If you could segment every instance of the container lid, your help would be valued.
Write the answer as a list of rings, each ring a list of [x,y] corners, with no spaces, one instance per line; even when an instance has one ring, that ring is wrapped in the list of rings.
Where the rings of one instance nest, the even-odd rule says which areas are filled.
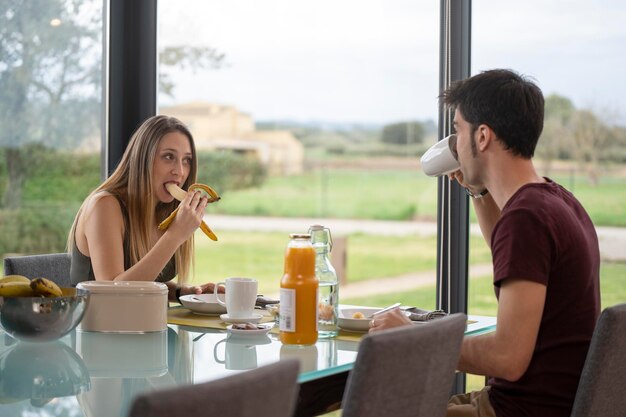
[[[86,281],[78,284],[77,287],[88,291],[93,294],[168,294],[168,289],[164,283],[156,282],[131,281]]]

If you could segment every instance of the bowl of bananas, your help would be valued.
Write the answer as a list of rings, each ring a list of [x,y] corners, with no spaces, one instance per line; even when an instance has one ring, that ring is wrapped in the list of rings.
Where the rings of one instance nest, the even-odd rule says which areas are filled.
[[[49,341],[59,339],[73,330],[83,318],[89,298],[88,291],[72,288],[61,288],[54,282],[45,278],[38,278],[30,279],[17,275],[11,275],[0,279],[0,327],[9,335],[20,340],[31,342]]]

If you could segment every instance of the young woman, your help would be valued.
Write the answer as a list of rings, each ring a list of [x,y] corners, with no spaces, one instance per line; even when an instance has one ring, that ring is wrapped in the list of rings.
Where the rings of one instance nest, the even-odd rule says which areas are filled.
[[[156,281],[167,283],[169,290],[169,300],[176,300],[179,296],[192,293],[213,292],[213,284],[209,283],[199,286],[185,286],[190,274],[193,257],[193,237],[195,231],[201,223],[208,200],[198,192],[189,193],[181,203],[178,214],[166,231],[160,231],[156,226],[180,205],[166,189],[166,184],[174,183],[185,190],[195,182],[197,170],[196,152],[193,138],[187,127],[176,118],[160,115],[149,118],[134,133],[121,161],[113,174],[86,198],[76,216],[68,238],[68,248],[72,258],[70,275],[73,284],[89,280]],[[178,274],[179,286],[170,281]]]

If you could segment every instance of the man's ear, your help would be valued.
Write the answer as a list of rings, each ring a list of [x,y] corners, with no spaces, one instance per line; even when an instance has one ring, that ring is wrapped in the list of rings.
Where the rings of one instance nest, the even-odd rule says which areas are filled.
[[[476,137],[477,149],[480,151],[485,151],[491,144],[491,142],[495,140],[495,132],[488,126],[482,123],[477,130],[477,139]]]

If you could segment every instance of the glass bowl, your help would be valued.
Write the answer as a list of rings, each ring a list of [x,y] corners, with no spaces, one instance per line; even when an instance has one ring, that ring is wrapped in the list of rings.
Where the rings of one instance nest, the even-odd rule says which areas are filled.
[[[64,296],[47,298],[41,297],[0,297],[0,325],[5,332],[17,339],[30,342],[44,342],[58,339],[70,332],[79,324],[83,317],[89,298],[89,291],[71,288],[62,288]]]

